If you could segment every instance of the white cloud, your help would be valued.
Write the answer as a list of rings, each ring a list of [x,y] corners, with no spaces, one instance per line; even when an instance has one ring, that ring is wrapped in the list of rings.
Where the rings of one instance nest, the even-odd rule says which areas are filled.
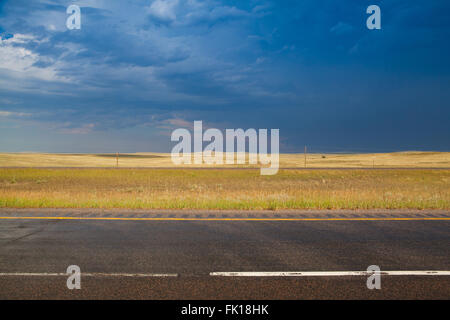
[[[175,9],[178,4],[178,0],[155,0],[151,5],[148,10],[150,14],[151,15],[156,18],[162,20],[162,21],[171,22],[176,20],[176,16]]]
[[[340,22],[337,23],[337,24],[333,26],[330,30],[330,32],[340,35],[352,32],[354,28],[350,25],[346,23]]]
[[[87,124],[74,128],[66,128],[61,130],[62,133],[69,134],[87,134],[91,132],[95,128],[95,124],[91,123]]]
[[[148,9],[149,15],[160,21],[172,24],[176,26],[182,26],[199,24],[204,23],[212,23],[224,19],[237,19],[251,16],[254,14],[237,8],[233,6],[224,6],[214,1],[208,0],[199,1],[195,0],[155,0]]]
[[[172,119],[168,119],[161,122],[164,124],[159,127],[162,128],[168,128],[172,129],[177,128],[191,128],[193,127],[193,123],[180,118],[170,118]]]
[[[1,111],[0,109],[0,117],[27,117],[32,115],[28,113],[19,112],[3,111]]]
[[[24,74],[28,78],[36,78],[49,81],[60,80],[64,80],[56,75],[56,72],[53,67],[39,68],[34,66],[35,63],[39,61],[39,55],[26,48],[20,46],[20,44],[25,44],[29,42],[36,41],[33,36],[21,34],[16,34],[13,38],[6,40],[0,41],[0,69],[5,69],[14,73]]]
[[[217,6],[212,4],[208,6],[196,7],[189,6],[189,12],[185,13],[184,21],[179,24],[184,25],[192,25],[198,23],[212,23],[218,21],[222,19],[235,19],[249,17],[253,14],[246,11],[239,9],[235,7],[223,6]]]

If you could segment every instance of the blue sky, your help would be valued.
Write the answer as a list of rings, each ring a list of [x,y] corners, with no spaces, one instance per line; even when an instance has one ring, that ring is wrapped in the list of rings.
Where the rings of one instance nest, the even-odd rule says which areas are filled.
[[[312,152],[423,150],[450,150],[450,3],[446,0],[401,0],[381,1],[349,0],[345,1],[325,0],[284,1],[234,0],[79,0],[0,0],[0,152],[38,151],[49,152],[166,152],[171,150],[170,133],[176,128],[193,126],[193,120],[203,120],[205,127],[226,128],[279,128],[281,152],[301,152],[305,143]],[[82,30],[68,30],[66,9],[71,3],[81,6]],[[368,30],[366,8],[372,4],[380,5],[382,18],[382,30]]]

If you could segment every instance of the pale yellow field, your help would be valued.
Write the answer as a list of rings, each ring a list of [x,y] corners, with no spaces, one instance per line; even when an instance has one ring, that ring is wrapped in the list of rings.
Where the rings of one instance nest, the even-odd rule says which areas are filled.
[[[281,170],[276,176],[261,176],[258,170],[193,170],[188,167],[180,170],[125,169],[121,170],[89,169],[77,169],[71,167],[116,167],[116,156],[112,154],[0,154],[0,179],[0,207],[31,208],[104,208],[181,209],[325,209],[415,208],[420,209],[450,209],[450,170],[395,170],[395,168],[450,168],[450,153],[428,152],[401,152],[385,154],[308,154],[307,167],[331,168],[326,170]],[[119,167],[144,168],[175,168],[169,154],[140,153],[119,155]],[[281,154],[280,161],[282,168],[304,168],[304,154]],[[335,170],[341,168],[394,168],[394,170]],[[54,167],[62,169],[37,169],[37,167]]]
[[[395,153],[357,154],[307,154],[306,167],[335,168],[350,168],[391,167],[396,168],[400,167],[443,168],[450,168],[450,152],[399,152]],[[31,153],[0,153],[0,167],[116,167],[116,158],[115,154],[53,154]],[[158,153],[136,153],[134,154],[123,154],[119,156],[119,167],[143,167],[147,168],[152,167],[175,167],[171,160],[170,154]],[[305,167],[305,163],[304,154],[280,154],[280,168],[301,168]],[[257,167],[254,165],[222,165],[217,167]],[[184,165],[176,167],[211,167],[211,165],[202,164],[204,165]]]
[[[280,170],[278,174],[273,176],[261,176],[258,170],[247,170],[139,169],[46,169],[24,168],[0,168],[0,207],[21,208],[104,208],[155,209],[239,209],[244,210],[267,209],[369,209],[377,208],[392,209],[450,209],[450,170],[416,169],[364,170],[338,170],[334,169],[316,170]]]

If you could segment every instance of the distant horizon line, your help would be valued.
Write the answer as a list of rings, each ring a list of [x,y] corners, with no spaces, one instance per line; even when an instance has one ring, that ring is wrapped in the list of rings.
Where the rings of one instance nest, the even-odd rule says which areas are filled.
[[[17,152],[0,151],[0,154],[46,154],[69,155],[101,155],[105,154],[110,155],[115,155],[118,153],[119,155],[136,154],[166,154],[170,156],[170,152],[139,151],[137,152],[57,152],[35,151],[15,151]],[[325,151],[321,152],[317,151],[309,152],[308,150],[307,154],[381,154],[404,153],[449,153],[450,151],[426,150],[401,150],[397,151],[374,151],[370,152],[360,151],[339,151],[335,152],[331,151]],[[278,154],[305,154],[301,151],[299,152],[281,152]],[[244,153],[249,154],[249,151]],[[191,154],[195,154],[192,151]]]

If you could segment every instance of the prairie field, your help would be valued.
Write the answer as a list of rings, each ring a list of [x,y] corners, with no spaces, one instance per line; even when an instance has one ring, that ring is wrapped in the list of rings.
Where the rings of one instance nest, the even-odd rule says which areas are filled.
[[[244,169],[234,170],[157,169],[53,168],[0,168],[0,207],[17,208],[105,208],[151,209],[240,209],[245,210],[268,209],[371,209],[375,208],[396,209],[404,208],[425,209],[450,209],[450,170],[414,169],[364,170],[362,169],[343,170],[333,169],[311,170],[280,170],[278,174],[273,176],[261,176],[259,170]]]
[[[357,154],[322,154],[314,153],[306,155],[306,167],[311,168],[384,168],[388,167],[393,168],[403,167],[410,168],[450,168],[450,152],[429,152],[412,151],[408,152]],[[116,154],[56,154],[34,153],[0,153],[0,167],[117,167]],[[119,154],[118,166],[124,168],[174,167],[169,153],[134,153],[132,154]],[[305,154],[280,154],[280,168],[305,168]],[[250,165],[220,165],[220,167],[259,167],[255,165]],[[213,165],[182,165],[176,167],[213,167]]]

